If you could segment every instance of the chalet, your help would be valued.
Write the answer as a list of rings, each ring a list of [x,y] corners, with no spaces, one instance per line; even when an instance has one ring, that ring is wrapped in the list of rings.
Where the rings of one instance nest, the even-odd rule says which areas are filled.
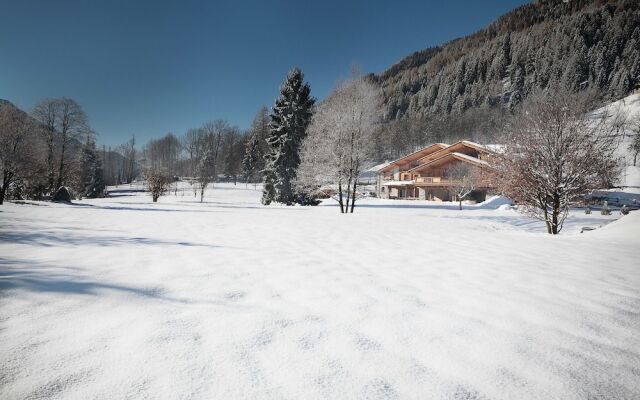
[[[382,198],[403,199],[414,199],[444,201],[454,200],[450,190],[456,182],[447,177],[447,170],[456,164],[461,163],[468,165],[476,178],[476,189],[467,197],[477,201],[483,201],[488,191],[493,189],[488,178],[488,170],[491,157],[494,153],[490,147],[481,145],[470,141],[463,140],[451,145],[436,143],[393,161],[378,169],[377,174],[376,188],[378,197]]]

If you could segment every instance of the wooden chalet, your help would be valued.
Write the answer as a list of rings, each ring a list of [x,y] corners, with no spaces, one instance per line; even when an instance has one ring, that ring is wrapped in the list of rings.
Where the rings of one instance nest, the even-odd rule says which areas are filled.
[[[493,189],[488,179],[486,179],[490,161],[493,151],[487,147],[467,140],[463,140],[450,145],[438,143],[425,147],[415,152],[391,162],[378,170],[377,181],[377,194],[380,198],[403,199],[413,199],[443,201],[449,201],[453,200],[450,190],[454,182],[446,178],[448,168],[457,163],[464,163],[472,167],[472,171],[478,178],[478,187],[467,198],[478,201],[484,201],[487,193]]]

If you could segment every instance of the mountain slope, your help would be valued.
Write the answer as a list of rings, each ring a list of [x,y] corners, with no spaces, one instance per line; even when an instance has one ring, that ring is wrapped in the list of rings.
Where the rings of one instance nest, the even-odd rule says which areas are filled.
[[[484,29],[472,35],[412,54],[379,75],[369,75],[381,85],[384,95],[384,117],[386,121],[407,118],[422,119],[441,114],[461,114],[474,109],[488,109],[514,106],[534,90],[567,87],[578,90],[596,87],[605,99],[622,98],[640,84],[640,2],[628,0],[596,1],[576,0],[566,2],[544,0],[520,7],[506,14]]]

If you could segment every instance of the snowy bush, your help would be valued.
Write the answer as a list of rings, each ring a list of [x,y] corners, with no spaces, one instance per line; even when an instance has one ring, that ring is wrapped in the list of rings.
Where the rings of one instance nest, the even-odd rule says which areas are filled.
[[[145,180],[145,184],[147,189],[151,193],[153,202],[157,202],[158,198],[162,195],[167,192],[173,180],[172,176],[164,171],[158,168],[150,168],[144,173]]]

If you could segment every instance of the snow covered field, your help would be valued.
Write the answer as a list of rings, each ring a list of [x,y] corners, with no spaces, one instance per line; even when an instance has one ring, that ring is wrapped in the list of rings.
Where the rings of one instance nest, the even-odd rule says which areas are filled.
[[[0,399],[125,399],[638,399],[640,394],[640,210],[596,230],[580,234],[580,227],[604,225],[620,216],[573,214],[560,237],[545,235],[543,225],[513,211],[471,207],[459,212],[454,205],[364,199],[354,215],[340,215],[334,207],[261,207],[258,191],[219,184],[200,205],[190,194],[163,197],[154,205],[146,194],[119,192],[116,197],[79,202],[75,205],[41,203],[7,204],[0,209]]]

